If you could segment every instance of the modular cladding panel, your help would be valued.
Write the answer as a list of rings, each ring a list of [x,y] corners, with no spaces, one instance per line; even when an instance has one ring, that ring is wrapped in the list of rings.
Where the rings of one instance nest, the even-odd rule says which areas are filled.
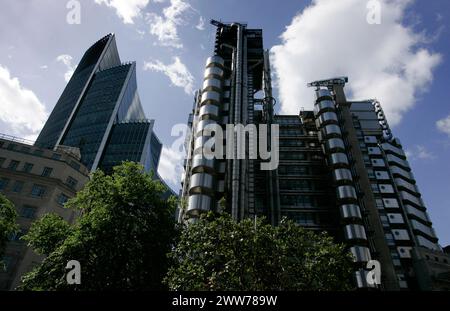
[[[99,72],[95,76],[91,85],[81,105],[62,142],[62,145],[72,146],[80,148],[82,163],[90,169],[93,164],[106,130],[113,114],[115,107],[129,71],[132,65],[123,65]]]

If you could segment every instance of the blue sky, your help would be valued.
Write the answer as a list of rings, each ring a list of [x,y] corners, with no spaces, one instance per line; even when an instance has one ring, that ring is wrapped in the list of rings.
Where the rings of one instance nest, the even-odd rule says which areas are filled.
[[[348,74],[350,81],[346,88],[350,99],[379,98],[395,133],[401,140],[409,155],[409,159],[441,244],[450,245],[450,181],[450,93],[448,85],[450,74],[449,56],[450,52],[450,2],[446,0],[415,1],[401,0],[381,0],[381,24],[369,25],[366,21],[368,0],[271,1],[265,0],[127,0],[80,0],[81,24],[69,24],[65,18],[70,10],[65,7],[71,1],[51,0],[0,0],[0,132],[33,139],[39,131],[66,84],[65,77],[78,62],[87,48],[107,33],[114,31],[122,61],[136,61],[139,93],[147,116],[156,120],[156,132],[165,145],[160,172],[173,188],[177,188],[180,171],[179,156],[170,147],[175,138],[170,135],[173,124],[185,123],[193,101],[192,91],[200,85],[205,60],[211,53],[215,28],[208,23],[211,18],[229,22],[245,22],[251,27],[264,29],[264,46],[271,49],[275,91],[280,104],[279,111],[296,114],[301,107],[311,108],[313,94],[303,85],[310,80]]]

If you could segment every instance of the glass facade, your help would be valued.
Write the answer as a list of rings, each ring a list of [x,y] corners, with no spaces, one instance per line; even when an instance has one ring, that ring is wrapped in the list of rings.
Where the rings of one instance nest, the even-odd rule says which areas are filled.
[[[100,166],[105,172],[111,172],[113,167],[114,166],[125,160],[139,162],[144,165],[146,171],[156,171],[159,158],[159,154],[161,150],[161,144],[155,146],[150,144],[151,132],[153,124],[152,121],[138,121],[134,122],[129,122],[114,124],[111,135],[101,161]],[[153,159],[152,154],[158,154],[158,159]],[[154,147],[156,150],[152,151]]]
[[[278,190],[280,202],[280,216],[294,220],[298,224],[312,229],[328,231],[334,233],[337,223],[338,215],[336,211],[334,194],[329,172],[326,168],[326,163],[321,151],[316,128],[314,122],[308,122],[308,118],[302,119],[298,116],[287,116],[277,115],[274,121],[280,125],[280,161],[277,172],[278,178]]]
[[[94,72],[98,67],[97,65],[103,53],[108,46],[109,42],[115,38],[112,35],[108,35],[97,42],[86,51],[75,71],[54,108],[49,118],[39,136],[35,145],[46,148],[54,148],[67,123],[78,101],[83,94],[83,92]],[[118,57],[112,61],[113,57],[109,57],[114,65],[120,65],[120,61]],[[107,54],[107,55],[116,54],[112,51]]]
[[[53,149],[60,145],[78,148],[81,155],[81,162],[92,171],[98,168],[110,173],[113,166],[117,165],[126,160],[138,162],[144,165],[146,171],[157,171],[162,146],[157,137],[153,132],[153,121],[147,120],[137,91],[136,66],[134,62],[122,64],[118,52],[114,35],[110,34],[100,40],[87,50],[47,121],[36,142],[37,146]]]
[[[82,156],[81,160],[83,164],[90,168],[92,167],[111,119],[114,118],[113,114],[123,87],[126,81],[128,74],[131,69],[131,65],[124,65],[111,68],[97,73],[85,97],[80,106],[74,119],[62,141],[62,145],[77,147],[79,148]]]

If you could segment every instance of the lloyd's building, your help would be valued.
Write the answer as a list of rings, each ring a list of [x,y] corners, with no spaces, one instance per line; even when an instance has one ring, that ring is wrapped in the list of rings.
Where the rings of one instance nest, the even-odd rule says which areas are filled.
[[[201,213],[226,211],[237,221],[248,217],[265,216],[271,225],[277,225],[283,217],[291,218],[299,225],[316,231],[327,231],[339,242],[344,242],[355,258],[355,286],[362,289],[378,288],[383,290],[450,289],[450,258],[440,246],[422,197],[400,141],[391,131],[380,103],[375,100],[348,101],[343,88],[348,81],[345,77],[312,82],[309,86],[316,95],[313,111],[300,109],[304,105],[299,98],[299,115],[277,115],[274,111],[275,100],[272,93],[269,57],[268,51],[263,49],[262,29],[251,29],[240,23],[229,24],[211,21],[217,27],[213,54],[206,62],[203,85],[196,95],[194,105],[188,121],[191,131],[186,143],[187,157],[182,185],[179,221],[195,222]],[[264,134],[269,148],[279,148],[279,164],[275,170],[262,170],[261,165],[269,160],[250,157],[249,140],[244,140],[245,158],[234,157],[206,158],[203,153],[204,148],[215,135],[210,126],[218,126],[225,130],[229,125],[267,125],[268,130],[278,124],[279,138],[273,142],[270,129]],[[376,260],[381,264],[381,285],[367,282],[367,261]],[[236,144],[236,135],[224,135],[223,144]]]

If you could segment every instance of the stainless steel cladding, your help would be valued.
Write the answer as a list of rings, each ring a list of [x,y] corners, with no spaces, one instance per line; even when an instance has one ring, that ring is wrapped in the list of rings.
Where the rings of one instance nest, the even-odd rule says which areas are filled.
[[[211,138],[214,130],[209,127],[212,125],[219,125],[222,87],[224,59],[216,55],[207,59],[202,92],[199,102],[199,107],[197,109],[199,122],[195,125],[194,136],[194,143],[193,156],[191,168],[191,175],[189,181],[189,197],[187,210],[187,214],[192,217],[196,217],[202,212],[211,210],[215,203],[216,173],[216,159],[207,159],[203,157],[203,146]]]

